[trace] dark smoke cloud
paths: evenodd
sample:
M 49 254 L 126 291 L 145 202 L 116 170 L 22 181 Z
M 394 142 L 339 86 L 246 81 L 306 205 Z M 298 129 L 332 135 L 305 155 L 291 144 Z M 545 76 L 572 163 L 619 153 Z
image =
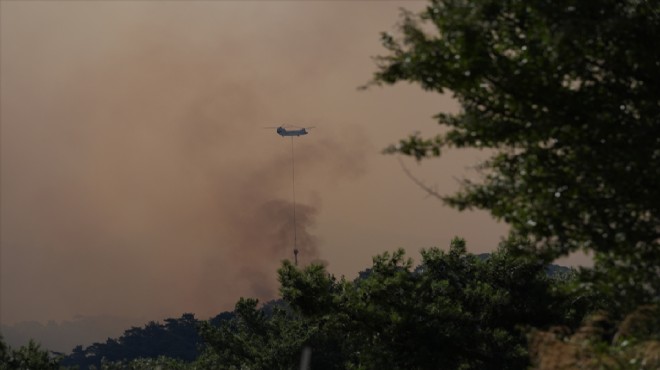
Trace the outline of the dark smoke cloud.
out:
M 238 248 L 231 250 L 239 261 L 250 261 L 240 267 L 239 276 L 247 282 L 247 289 L 260 297 L 272 297 L 276 295 L 277 287 L 273 278 L 275 269 L 280 259 L 287 258 L 293 260 L 294 236 L 294 227 L 292 213 L 292 202 L 281 200 L 271 200 L 261 205 L 249 218 L 245 224 L 252 228 L 252 232 L 242 231 L 239 236 Z M 301 264 L 319 258 L 318 241 L 311 231 L 318 209 L 307 205 L 297 205 L 296 210 L 296 246 L 299 251 L 299 260 Z M 257 249 L 253 246 L 262 246 Z
M 7 322 L 43 316 L 43 307 L 48 305 L 51 319 L 69 319 L 73 313 L 157 317 L 191 311 L 206 316 L 232 307 L 238 296 L 255 296 L 262 299 L 275 298 L 277 285 L 275 271 L 283 259 L 292 258 L 293 242 L 290 141 L 260 128 L 284 119 L 304 118 L 304 113 L 282 115 L 272 98 L 281 95 L 282 79 L 292 85 L 305 83 L 312 73 L 324 73 L 317 65 L 327 60 L 308 60 L 305 75 L 271 61 L 274 76 L 280 67 L 285 75 L 276 78 L 255 70 L 243 69 L 247 62 L 241 59 L 254 51 L 229 37 L 191 39 L 158 22 L 150 23 L 145 18 L 138 29 L 127 29 L 114 42 L 82 49 L 76 40 L 62 39 L 55 54 L 65 61 L 47 61 L 49 40 L 34 40 L 33 44 L 4 43 L 4 71 L 12 71 L 3 82 L 2 139 L 2 258 L 13 263 L 3 265 L 2 278 L 20 279 L 25 283 L 8 285 L 1 298 L 13 300 L 11 309 L 2 313 Z M 323 195 L 314 191 L 316 187 L 358 177 L 364 172 L 366 139 L 357 126 L 325 126 L 307 137 L 295 138 L 298 246 L 303 265 L 319 258 L 319 242 L 313 230 Z M 57 26 L 57 17 L 42 19 L 42 27 Z M 305 110 L 292 103 L 289 111 Z M 287 53 L 286 44 L 278 52 Z

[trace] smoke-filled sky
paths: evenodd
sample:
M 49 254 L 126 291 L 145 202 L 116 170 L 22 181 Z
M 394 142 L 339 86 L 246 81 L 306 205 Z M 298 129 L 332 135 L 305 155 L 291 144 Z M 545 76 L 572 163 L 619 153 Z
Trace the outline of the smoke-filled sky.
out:
M 371 57 L 385 53 L 379 42 L 380 31 L 393 31 L 401 8 L 420 9 L 425 2 L 137 2 L 4 2 L 0 10 L 1 183 L 0 322 L 8 324 L 26 320 L 68 320 L 75 316 L 106 314 L 157 319 L 192 311 L 203 318 L 231 308 L 241 295 L 269 299 L 277 296 L 276 270 L 282 260 L 293 256 L 291 140 L 262 127 L 283 125 L 316 126 L 307 137 L 294 138 L 298 240 L 301 264 L 323 260 L 333 274 L 351 277 L 370 265 L 372 255 L 404 246 L 413 258 L 421 247 L 446 246 L 454 235 L 466 237 L 470 252 L 492 251 L 507 229 L 484 213 L 460 213 L 427 196 L 406 177 L 395 157 L 379 154 L 383 147 L 413 132 L 433 133 L 438 129 L 431 115 L 459 109 L 450 97 L 424 92 L 417 86 L 404 84 L 358 91 L 377 68 Z M 414 174 L 444 194 L 457 189 L 456 178 L 469 174 L 468 167 L 487 157 L 486 153 L 457 151 L 421 165 L 405 161 Z

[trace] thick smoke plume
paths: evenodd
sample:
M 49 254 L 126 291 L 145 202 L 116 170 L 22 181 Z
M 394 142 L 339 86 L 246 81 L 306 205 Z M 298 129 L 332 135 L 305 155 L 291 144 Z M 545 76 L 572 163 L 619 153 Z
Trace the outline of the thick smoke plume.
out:
M 287 69 L 287 43 L 273 40 L 274 48 L 258 51 L 273 56 L 269 62 L 254 55 L 256 51 L 202 29 L 176 32 L 160 22 L 141 21 L 138 29 L 127 28 L 121 35 L 106 35 L 107 40 L 85 40 L 85 30 L 70 30 L 66 37 L 47 39 L 33 39 L 28 29 L 18 43 L 3 42 L 3 79 L 2 132 L 2 278 L 19 279 L 26 283 L 8 285 L 1 295 L 22 310 L 4 310 L 2 321 L 13 322 L 43 316 L 43 306 L 50 306 L 50 319 L 70 319 L 72 312 L 86 315 L 109 314 L 156 318 L 193 311 L 203 317 L 231 308 L 240 295 L 269 299 L 277 296 L 276 270 L 282 259 L 293 259 L 291 141 L 261 128 L 295 120 L 304 126 L 305 107 L 282 95 L 284 87 L 304 83 L 311 73 L 323 73 L 313 65 L 326 61 L 326 54 L 305 63 L 310 67 L 304 71 Z M 356 128 L 321 122 L 311 136 L 294 139 L 296 160 L 297 234 L 302 264 L 319 258 L 319 241 L 313 229 L 323 195 L 314 189 L 361 175 L 364 170 L 364 138 Z M 52 30 L 67 29 L 56 17 L 31 20 Z M 274 75 L 265 74 L 261 68 L 268 67 Z

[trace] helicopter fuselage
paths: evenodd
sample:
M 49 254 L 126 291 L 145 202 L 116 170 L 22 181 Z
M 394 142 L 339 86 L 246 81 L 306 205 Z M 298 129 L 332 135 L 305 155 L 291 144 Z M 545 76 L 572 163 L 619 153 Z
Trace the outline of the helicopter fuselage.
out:
M 278 127 L 276 131 L 279 135 L 283 137 L 290 136 L 299 136 L 308 134 L 307 130 L 304 128 L 296 130 L 288 130 L 282 127 Z

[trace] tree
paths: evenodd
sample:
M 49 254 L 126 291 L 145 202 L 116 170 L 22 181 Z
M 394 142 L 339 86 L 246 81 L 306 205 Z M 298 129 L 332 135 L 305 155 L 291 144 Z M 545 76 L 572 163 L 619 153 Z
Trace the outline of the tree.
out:
M 547 275 L 545 264 L 538 260 L 514 255 L 503 249 L 485 258 L 467 253 L 463 239 L 454 239 L 448 253 L 434 247 L 422 252 L 422 263 L 414 269 L 402 250 L 374 257 L 373 266 L 356 280 L 337 279 L 328 273 L 322 265 L 314 264 L 301 269 L 286 260 L 278 271 L 282 300 L 259 308 L 256 299 L 242 299 L 237 303 L 234 317 L 217 327 L 208 322 L 202 325 L 201 334 L 206 344 L 206 350 L 191 366 L 205 368 L 238 369 L 289 369 L 298 367 L 305 349 L 311 350 L 311 369 L 519 369 L 528 367 L 527 334 L 531 327 L 545 329 L 554 324 L 575 327 L 589 307 L 576 302 L 574 295 L 562 288 L 567 282 L 562 277 L 554 278 Z
M 94 365 L 89 366 L 91 370 L 151 370 L 156 369 L 179 370 L 195 370 L 197 368 L 189 363 L 176 359 L 164 356 L 160 356 L 155 358 L 140 358 L 131 360 L 110 361 L 103 359 L 98 367 Z
M 59 368 L 59 359 L 47 350 L 41 349 L 40 345 L 30 339 L 28 344 L 16 349 L 11 349 L 5 342 L 1 335 L 0 337 L 0 370 L 17 370 L 42 369 L 46 370 L 51 369 L 55 370 Z
M 413 135 L 386 150 L 421 159 L 440 156 L 442 150 L 449 147 L 488 149 L 493 155 L 480 165 L 482 178 L 479 182 L 464 181 L 458 194 L 441 197 L 445 203 L 461 210 L 472 208 L 487 209 L 494 217 L 511 225 L 510 240 L 529 240 L 526 249 L 549 261 L 577 250 L 594 252 L 595 267 L 584 276 L 609 297 L 610 307 L 625 312 L 642 303 L 657 302 L 660 298 L 660 96 L 660 51 L 655 37 L 660 31 L 660 3 L 642 0 L 557 1 L 491 0 L 434 0 L 419 15 L 404 11 L 399 39 L 384 33 L 382 39 L 389 54 L 378 58 L 379 67 L 373 80 L 375 84 L 391 84 L 401 81 L 417 82 L 424 89 L 441 93 L 450 90 L 463 107 L 459 114 L 440 113 L 435 117 L 447 129 L 431 139 Z
M 300 317 L 294 315 L 281 306 L 269 307 L 270 315 L 263 309 L 257 309 L 258 300 L 241 298 L 235 308 L 235 317 L 228 321 L 223 322 L 217 327 L 207 322 L 201 325 L 200 332 L 206 344 L 206 350 L 195 363 L 204 368 L 235 369 L 288 369 L 297 368 L 304 344 L 311 332 Z
M 558 288 L 561 283 L 546 276 L 544 264 L 535 259 L 517 257 L 503 250 L 483 259 L 467 253 L 463 239 L 454 239 L 448 253 L 436 248 L 422 251 L 422 264 L 415 270 L 402 250 L 377 256 L 369 273 L 354 282 L 343 280 L 338 281 L 317 264 L 301 270 L 286 261 L 279 271 L 282 298 L 316 330 L 308 342 L 323 336 L 324 341 L 310 345 L 313 351 L 312 364 L 314 369 L 314 356 L 322 355 L 329 348 L 333 348 L 335 360 L 340 368 L 370 369 L 519 369 L 528 367 L 526 333 L 529 327 L 546 327 L 551 324 L 575 324 L 585 311 L 566 316 L 571 298 Z

